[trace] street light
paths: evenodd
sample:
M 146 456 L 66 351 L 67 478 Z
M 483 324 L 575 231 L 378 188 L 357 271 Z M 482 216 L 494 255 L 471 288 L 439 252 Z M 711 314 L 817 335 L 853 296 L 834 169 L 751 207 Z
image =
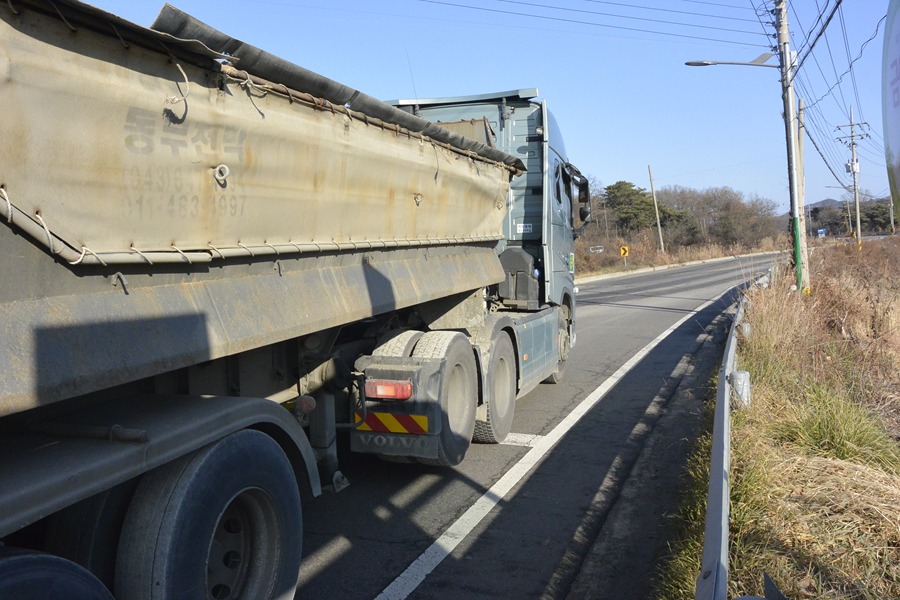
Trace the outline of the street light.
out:
M 776 0 L 775 12 L 778 24 L 778 35 L 779 65 L 765 64 L 774 54 L 765 52 L 751 62 L 691 61 L 684 63 L 689 66 L 735 65 L 780 68 L 781 78 L 787 151 L 790 198 L 796 280 L 798 290 L 803 292 L 809 289 L 808 273 L 804 272 L 806 241 L 805 230 L 800 228 L 799 187 L 796 169 L 797 165 L 797 131 L 793 124 L 795 114 L 792 65 L 795 59 L 790 50 L 785 0 Z
M 774 68 L 780 68 L 780 65 L 770 64 L 764 64 L 775 55 L 772 53 L 764 53 L 752 61 L 748 62 L 738 62 L 710 61 L 706 60 L 702 61 L 689 61 L 684 64 L 688 66 L 703 66 L 726 65 L 755 66 L 760 66 Z

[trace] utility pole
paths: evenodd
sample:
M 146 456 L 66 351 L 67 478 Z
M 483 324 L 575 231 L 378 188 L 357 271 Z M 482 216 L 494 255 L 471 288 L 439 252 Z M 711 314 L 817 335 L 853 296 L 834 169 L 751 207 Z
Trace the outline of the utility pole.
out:
M 896 229 L 894 227 L 894 200 L 891 196 L 888 199 L 888 206 L 890 207 L 891 215 L 891 233 L 896 233 Z
M 657 226 L 658 230 L 660 247 L 661 252 L 665 255 L 665 250 L 662 231 L 661 228 L 658 205 L 653 180 L 651 166 L 648 164 L 648 171 L 650 182 L 651 190 L 654 206 Z
M 808 227 L 809 219 L 805 207 L 805 160 L 804 145 L 805 123 L 804 102 L 803 98 L 798 98 L 797 131 L 797 136 L 798 144 L 797 148 L 798 196 L 798 213 L 800 217 L 800 222 L 799 229 L 804 233 L 800 238 L 800 253 L 802 270 L 808 277 L 809 270 L 807 241 L 809 232 Z
M 808 271 L 804 269 L 805 230 L 800 227 L 799 198 L 797 168 L 797 151 L 796 128 L 793 122 L 796 114 L 794 104 L 793 81 L 793 60 L 790 50 L 790 41 L 787 17 L 786 0 L 775 0 L 775 13 L 777 24 L 778 48 L 780 59 L 782 91 L 787 149 L 789 184 L 791 208 L 791 226 L 793 237 L 794 262 L 796 274 L 796 283 L 798 291 L 805 292 L 809 289 Z
M 610 245 L 610 237 L 608 215 L 607 211 L 608 207 L 607 202 L 605 196 L 604 196 L 602 201 L 605 226 L 606 239 L 605 240 L 606 246 L 609 247 Z
M 848 233 L 853 233 L 852 217 L 849 202 L 844 195 L 845 199 L 845 203 L 847 211 Z M 845 186 L 845 192 L 850 192 Z
M 854 123 L 853 116 L 853 108 L 851 105 L 850 112 L 850 121 L 849 125 L 838 126 L 838 130 L 844 127 L 850 127 L 850 136 L 845 136 L 838 139 L 850 139 L 849 144 L 851 148 L 851 161 L 847 163 L 846 170 L 852 174 L 853 180 L 853 186 L 856 216 L 856 230 L 857 248 L 861 250 L 862 239 L 858 181 L 859 167 L 856 152 L 856 136 L 855 125 L 867 125 L 867 123 Z M 865 137 L 865 134 L 860 134 L 859 137 Z

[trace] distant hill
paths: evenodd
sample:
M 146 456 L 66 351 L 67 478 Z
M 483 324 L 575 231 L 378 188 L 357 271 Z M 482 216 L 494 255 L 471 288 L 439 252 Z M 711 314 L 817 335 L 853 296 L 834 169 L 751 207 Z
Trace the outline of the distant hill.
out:
M 812 203 L 806 203 L 804 206 L 804 212 L 808 212 L 816 208 L 828 208 L 832 207 L 843 208 L 845 204 L 844 201 L 831 198 L 827 198 L 820 201 Z M 785 217 L 790 217 L 790 213 L 789 211 L 780 216 Z
M 816 208 L 839 207 L 844 207 L 844 201 L 838 200 L 832 198 L 828 198 L 818 202 L 805 204 L 804 209 L 809 210 Z

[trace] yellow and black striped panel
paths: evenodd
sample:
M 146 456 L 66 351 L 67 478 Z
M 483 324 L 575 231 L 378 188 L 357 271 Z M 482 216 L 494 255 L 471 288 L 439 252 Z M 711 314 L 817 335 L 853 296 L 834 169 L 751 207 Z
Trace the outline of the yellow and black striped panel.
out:
M 365 422 L 356 429 L 359 431 L 368 431 L 384 433 L 394 433 L 413 434 L 420 435 L 428 433 L 428 417 L 424 415 L 416 415 L 385 413 L 374 412 L 367 414 Z M 362 419 L 362 413 L 356 413 L 357 423 Z

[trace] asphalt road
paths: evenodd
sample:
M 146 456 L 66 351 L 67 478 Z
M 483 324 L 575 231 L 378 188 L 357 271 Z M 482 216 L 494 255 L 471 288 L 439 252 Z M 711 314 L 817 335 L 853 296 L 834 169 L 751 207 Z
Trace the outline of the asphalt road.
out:
M 473 446 L 464 462 L 454 469 L 387 463 L 366 455 L 341 455 L 342 470 L 352 483 L 345 491 L 309 500 L 304 505 L 304 560 L 297 598 L 414 599 L 643 597 L 648 564 L 665 544 L 645 517 L 618 517 L 617 506 L 641 497 L 647 513 L 658 515 L 668 509 L 653 506 L 672 493 L 678 452 L 657 448 L 653 456 L 655 487 L 622 493 L 628 480 L 636 480 L 640 459 L 659 424 L 665 422 L 670 398 L 708 335 L 712 324 L 732 301 L 733 290 L 765 270 L 773 260 L 770 256 L 727 260 L 605 279 L 580 285 L 576 323 L 577 343 L 564 381 L 556 385 L 543 384 L 517 402 L 510 444 Z

